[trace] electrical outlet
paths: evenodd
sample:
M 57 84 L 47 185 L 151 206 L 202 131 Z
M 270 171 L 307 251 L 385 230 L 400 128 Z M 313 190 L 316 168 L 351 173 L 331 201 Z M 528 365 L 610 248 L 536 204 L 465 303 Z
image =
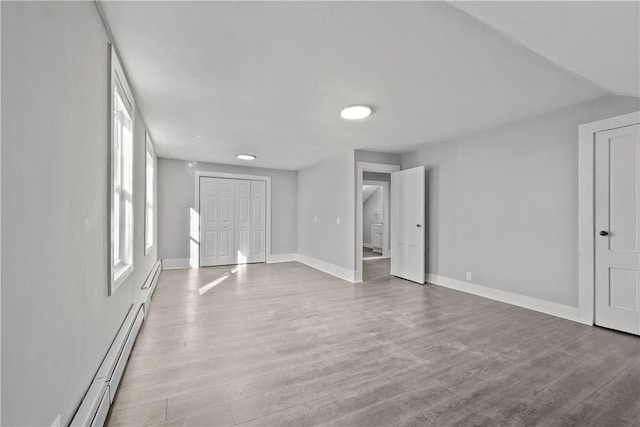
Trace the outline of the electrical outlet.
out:
M 52 427 L 61 427 L 61 416 L 62 415 L 58 414 L 52 425 Z
M 472 272 L 466 272 L 466 279 L 467 281 L 471 281 L 472 279 Z
M 317 223 L 318 221 L 318 216 L 314 216 L 314 222 Z
M 338 224 L 340 224 L 340 217 L 337 217 L 336 222 Z

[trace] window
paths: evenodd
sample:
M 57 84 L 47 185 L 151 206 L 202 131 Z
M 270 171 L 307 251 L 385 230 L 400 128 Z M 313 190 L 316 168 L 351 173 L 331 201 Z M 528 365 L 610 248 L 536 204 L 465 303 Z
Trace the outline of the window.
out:
M 145 162 L 146 178 L 145 191 L 146 195 L 145 222 L 145 255 L 149 253 L 153 247 L 154 243 L 154 234 L 155 230 L 154 217 L 155 208 L 154 191 L 155 167 L 155 158 L 152 141 L 148 133 L 146 133 L 146 153 Z
M 133 110 L 133 98 L 120 63 L 116 54 L 112 48 L 111 55 L 111 145 L 111 238 L 111 246 L 110 250 L 111 268 L 110 293 L 112 294 L 133 270 Z

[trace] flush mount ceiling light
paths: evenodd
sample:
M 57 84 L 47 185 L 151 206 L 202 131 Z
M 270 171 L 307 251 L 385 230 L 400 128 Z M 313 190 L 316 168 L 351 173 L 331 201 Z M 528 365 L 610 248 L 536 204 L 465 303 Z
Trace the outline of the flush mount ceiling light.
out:
M 363 119 L 369 117 L 372 113 L 372 108 L 366 105 L 351 105 L 344 108 L 340 111 L 340 116 L 345 119 L 350 120 L 358 120 Z
M 247 154 L 238 154 L 237 153 L 236 158 L 243 160 L 252 160 L 256 159 L 256 157 L 255 155 Z

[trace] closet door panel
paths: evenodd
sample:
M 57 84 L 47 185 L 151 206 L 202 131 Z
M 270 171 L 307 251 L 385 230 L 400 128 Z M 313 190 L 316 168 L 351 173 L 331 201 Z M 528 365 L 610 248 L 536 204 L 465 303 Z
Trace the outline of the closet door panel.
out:
M 235 213 L 235 180 L 231 179 L 219 179 L 218 186 L 218 255 L 218 261 L 217 265 L 235 264 L 235 237 L 234 239 L 235 229 L 234 221 Z
M 250 254 L 248 262 L 265 262 L 266 258 L 266 187 L 266 182 L 262 181 L 251 181 L 251 215 L 250 228 L 251 232 L 250 247 Z
M 251 182 L 247 180 L 237 180 L 235 190 L 235 229 L 236 241 L 235 248 L 237 264 L 243 264 L 248 262 L 250 251 L 250 225 L 251 203 Z
M 199 263 L 200 267 L 217 265 L 218 261 L 217 256 L 217 247 L 216 236 L 218 232 L 218 223 L 217 219 L 218 213 L 218 191 L 217 193 L 218 182 L 218 178 L 212 178 L 202 177 L 200 180 L 200 232 L 199 241 L 200 245 L 199 249 L 200 255 Z

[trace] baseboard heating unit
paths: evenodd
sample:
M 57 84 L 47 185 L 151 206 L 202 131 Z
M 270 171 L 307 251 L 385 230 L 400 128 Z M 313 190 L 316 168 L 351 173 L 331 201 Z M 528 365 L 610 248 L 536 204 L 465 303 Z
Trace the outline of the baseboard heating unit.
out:
M 151 297 L 155 288 L 160 272 L 161 263 L 157 261 L 145 282 L 135 303 L 131 307 L 88 390 L 85 395 L 71 423 L 75 427 L 102 427 L 105 422 L 135 341 L 144 319 L 150 308 Z

